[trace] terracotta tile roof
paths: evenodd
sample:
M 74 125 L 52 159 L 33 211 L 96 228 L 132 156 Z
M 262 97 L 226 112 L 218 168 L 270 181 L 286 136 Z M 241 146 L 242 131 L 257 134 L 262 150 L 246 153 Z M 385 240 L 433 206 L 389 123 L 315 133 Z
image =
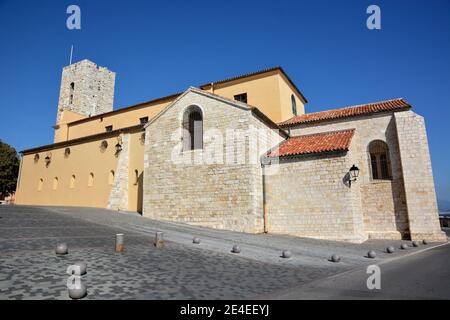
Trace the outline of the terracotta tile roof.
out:
M 286 121 L 280 123 L 279 125 L 283 127 L 299 124 L 319 121 L 336 119 L 341 118 L 351 117 L 370 114 L 387 111 L 392 111 L 406 109 L 412 107 L 409 103 L 402 98 L 397 99 L 389 100 L 361 105 L 354 106 L 318 112 L 306 114 L 294 117 Z
M 339 131 L 327 132 L 308 135 L 292 137 L 282 143 L 277 147 L 268 152 L 267 157 L 280 157 L 313 154 L 325 152 L 342 151 L 348 151 L 355 130 L 353 129 Z

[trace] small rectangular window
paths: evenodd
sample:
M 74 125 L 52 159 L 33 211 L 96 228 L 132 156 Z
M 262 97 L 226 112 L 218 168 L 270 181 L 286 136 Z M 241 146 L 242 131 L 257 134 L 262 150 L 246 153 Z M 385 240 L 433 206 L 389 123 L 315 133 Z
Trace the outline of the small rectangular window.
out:
M 243 94 L 239 94 L 234 96 L 234 100 L 239 101 L 245 103 L 247 103 L 247 93 L 241 93 Z
M 148 117 L 144 117 L 140 118 L 140 124 L 146 124 L 148 121 Z
M 113 126 L 111 125 L 105 127 L 106 132 L 111 132 L 113 130 Z

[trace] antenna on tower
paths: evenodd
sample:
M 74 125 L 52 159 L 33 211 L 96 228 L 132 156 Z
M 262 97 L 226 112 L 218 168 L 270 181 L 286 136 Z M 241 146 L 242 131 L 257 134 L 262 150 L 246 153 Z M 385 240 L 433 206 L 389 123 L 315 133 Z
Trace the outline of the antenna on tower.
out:
M 70 65 L 72 64 L 73 48 L 73 45 L 71 45 L 70 58 L 69 66 Z

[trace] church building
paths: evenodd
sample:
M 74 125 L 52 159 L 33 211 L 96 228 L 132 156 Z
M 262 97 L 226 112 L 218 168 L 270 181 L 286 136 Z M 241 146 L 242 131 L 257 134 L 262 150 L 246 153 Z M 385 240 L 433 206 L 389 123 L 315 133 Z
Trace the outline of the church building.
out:
M 371 238 L 446 241 L 446 237 L 440 228 L 432 170 L 424 120 L 405 99 L 401 98 L 305 114 L 306 98 L 280 66 L 189 88 L 183 92 L 115 110 L 113 108 L 115 73 L 88 60 L 84 60 L 63 68 L 53 143 L 23 151 L 16 195 L 16 204 L 37 205 L 94 207 L 136 212 L 150 218 L 251 233 L 270 233 L 359 243 Z

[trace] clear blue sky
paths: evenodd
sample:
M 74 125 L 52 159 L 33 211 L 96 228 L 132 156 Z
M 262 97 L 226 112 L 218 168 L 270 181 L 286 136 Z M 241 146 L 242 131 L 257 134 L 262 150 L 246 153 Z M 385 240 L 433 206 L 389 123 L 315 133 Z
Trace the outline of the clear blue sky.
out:
M 450 0 L 416 1 L 263 1 L 132 1 L 40 1 L 0 0 L 0 138 L 19 150 L 52 142 L 62 67 L 68 64 L 71 43 L 75 45 L 74 60 L 88 59 L 117 72 L 114 108 L 118 108 L 184 90 L 189 86 L 201 84 L 275 65 L 281 65 L 309 100 L 308 112 L 399 97 L 403 97 L 413 104 L 415 111 L 426 118 L 435 180 L 439 199 L 450 200 L 450 142 Z M 381 7 L 382 29 L 371 31 L 366 28 L 366 8 L 373 3 Z M 82 13 L 81 30 L 67 30 L 66 25 L 66 7 L 71 4 L 79 5 Z

